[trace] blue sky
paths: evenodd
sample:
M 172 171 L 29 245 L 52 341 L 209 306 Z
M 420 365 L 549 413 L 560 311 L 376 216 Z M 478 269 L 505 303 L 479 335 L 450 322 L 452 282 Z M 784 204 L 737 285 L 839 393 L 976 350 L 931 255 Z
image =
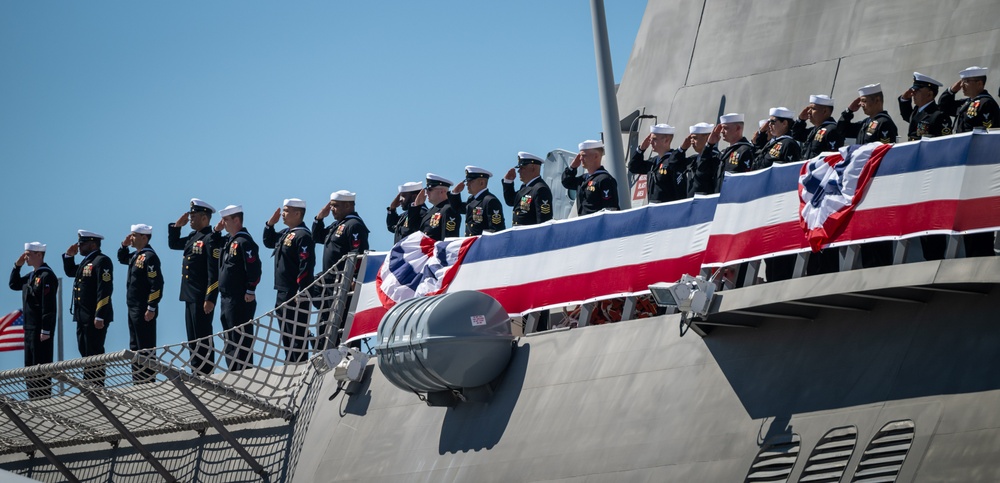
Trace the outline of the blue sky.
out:
M 189 198 L 199 197 L 217 206 L 243 204 L 249 230 L 259 242 L 264 222 L 288 196 L 307 200 L 309 219 L 335 189 L 358 192 L 358 211 L 372 231 L 372 249 L 388 249 L 392 239 L 384 224 L 385 209 L 402 181 L 419 181 L 430 171 L 459 181 L 468 163 L 494 171 L 493 191 L 519 151 L 541 154 L 599 136 L 601 129 L 589 3 L 584 0 L 388 2 L 133 2 L 119 1 L 58 2 L 26 1 L 0 2 L 0 160 L 5 180 L 0 198 L 7 229 L 0 233 L 0 255 L 8 271 L 28 240 L 49 244 L 48 263 L 61 274 L 61 257 L 81 227 L 106 235 L 104 251 L 112 256 L 134 222 L 154 226 L 152 245 L 163 259 L 166 291 L 158 323 L 159 344 L 184 341 L 182 302 L 177 301 L 181 254 L 166 247 L 166 226 L 186 210 Z M 615 77 L 621 80 L 645 7 L 645 0 L 613 0 L 606 3 Z M 117 265 L 114 304 L 118 315 L 108 334 L 107 352 L 128 347 L 124 294 L 125 265 Z M 273 306 L 271 258 L 266 258 L 257 315 Z M 79 357 L 65 292 L 66 358 Z M 0 290 L 0 313 L 20 308 L 20 293 Z M 22 366 L 22 353 L 0 353 L 0 370 Z

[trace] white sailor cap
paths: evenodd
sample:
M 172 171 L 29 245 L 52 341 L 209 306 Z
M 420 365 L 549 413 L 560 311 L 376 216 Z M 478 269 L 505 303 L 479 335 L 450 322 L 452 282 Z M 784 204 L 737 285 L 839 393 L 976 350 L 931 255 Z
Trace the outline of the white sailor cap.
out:
M 345 190 L 339 190 L 331 193 L 330 198 L 331 201 L 356 201 L 356 193 Z
M 439 186 L 451 187 L 454 183 L 446 178 L 436 174 L 432 173 L 427 173 L 425 177 L 426 179 L 426 184 L 427 188 L 433 188 Z
M 39 242 L 31 242 L 29 243 L 25 243 L 24 246 L 25 251 L 42 252 L 43 254 L 46 250 L 47 245 Z
M 243 213 L 242 205 L 228 205 L 223 209 L 219 211 L 220 215 L 224 217 L 229 216 L 240 213 Z
M 675 128 L 668 124 L 657 124 L 650 127 L 650 133 L 654 134 L 658 134 L 671 135 L 675 134 Z
M 536 155 L 526 152 L 518 152 L 518 161 L 517 166 L 520 167 L 531 164 L 535 164 L 540 165 L 544 164 L 544 159 Z
M 217 212 L 214 207 L 208 203 L 202 200 L 193 197 L 190 201 L 190 213 L 199 212 L 206 212 L 210 214 Z
M 915 88 L 935 86 L 939 87 L 944 85 L 942 83 L 926 75 L 922 74 L 918 72 L 913 72 L 913 78 L 914 82 L 912 87 Z
M 792 119 L 796 116 L 793 112 L 785 107 L 774 107 L 769 110 L 769 115 L 778 118 Z
M 407 182 L 398 186 L 398 192 L 403 193 L 419 191 L 423 188 L 423 184 L 419 182 Z
M 152 228 L 150 225 L 142 224 L 133 224 L 130 229 L 131 233 L 141 234 L 146 235 L 152 235 Z
M 882 92 L 881 85 L 878 83 L 872 84 L 864 86 L 858 89 L 859 96 L 866 96 Z
M 78 230 L 78 235 L 79 241 L 98 240 L 103 240 L 105 236 L 86 230 Z
M 696 124 L 689 127 L 689 134 L 710 134 L 715 125 L 702 122 Z
M 988 72 L 988 67 L 973 66 L 960 71 L 960 78 L 981 77 L 986 76 Z
M 745 118 L 744 114 L 738 113 L 729 113 L 719 117 L 719 124 L 734 123 L 740 123 L 744 122 L 744 118 Z
M 282 206 L 288 207 L 299 208 L 306 209 L 306 201 L 296 198 L 291 198 L 289 199 L 285 199 Z
M 811 104 L 834 107 L 834 100 L 830 97 L 826 95 L 810 95 L 809 100 Z
M 466 175 L 465 179 L 470 180 L 480 178 L 488 178 L 493 176 L 491 172 L 483 168 L 475 166 L 465 166 L 465 171 Z
M 759 121 L 759 127 L 762 127 L 769 122 L 769 119 L 763 119 Z
M 603 141 L 599 140 L 586 140 L 578 144 L 578 148 L 580 151 L 588 149 L 597 149 L 605 147 Z

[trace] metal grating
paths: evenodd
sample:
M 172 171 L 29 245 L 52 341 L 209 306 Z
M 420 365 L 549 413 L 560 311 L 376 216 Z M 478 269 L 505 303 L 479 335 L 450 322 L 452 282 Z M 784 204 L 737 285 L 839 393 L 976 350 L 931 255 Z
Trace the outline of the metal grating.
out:
M 786 482 L 797 459 L 800 448 L 800 436 L 794 433 L 777 436 L 768 440 L 761 448 L 754 460 L 745 479 L 746 483 L 754 483 L 765 482 L 769 483 Z
M 852 482 L 877 483 L 887 483 L 896 481 L 914 438 L 915 426 L 912 420 L 901 420 L 888 423 L 877 432 L 863 453 Z
M 799 482 L 820 483 L 832 483 L 839 482 L 843 476 L 857 443 L 857 429 L 854 425 L 831 429 L 821 438 L 807 459 Z

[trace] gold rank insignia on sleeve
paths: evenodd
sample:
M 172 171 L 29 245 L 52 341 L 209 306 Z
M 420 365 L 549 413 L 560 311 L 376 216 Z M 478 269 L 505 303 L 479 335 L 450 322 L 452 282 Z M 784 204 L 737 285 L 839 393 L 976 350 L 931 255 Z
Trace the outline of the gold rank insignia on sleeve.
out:
M 992 121 L 984 121 L 983 123 L 983 127 L 990 129 L 992 126 Z
M 493 213 L 491 217 L 491 223 L 495 225 L 497 225 L 501 224 L 502 220 L 502 215 L 500 211 L 501 210 L 493 210 Z
M 102 280 L 105 282 L 111 282 L 112 278 L 112 276 L 110 272 L 110 269 L 104 269 L 102 275 Z
M 944 127 L 942 130 L 942 135 L 948 135 L 952 134 L 952 129 L 948 127 Z
M 212 250 L 212 257 L 216 259 L 219 259 L 221 255 L 221 250 L 217 248 L 216 248 Z
M 457 223 L 455 218 L 451 217 L 449 217 L 445 225 L 445 229 L 448 231 L 453 231 L 457 229 Z
M 150 267 L 150 270 L 147 272 L 148 278 L 156 278 L 158 273 L 158 272 L 152 269 L 154 267 Z
M 540 206 L 540 212 L 543 214 L 550 214 L 552 210 L 549 200 L 542 200 Z

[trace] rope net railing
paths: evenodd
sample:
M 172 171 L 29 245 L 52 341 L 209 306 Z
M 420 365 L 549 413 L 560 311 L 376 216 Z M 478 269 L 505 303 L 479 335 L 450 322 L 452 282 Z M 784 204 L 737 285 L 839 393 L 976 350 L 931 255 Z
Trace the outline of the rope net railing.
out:
M 206 408 L 220 423 L 231 424 L 278 417 L 288 419 L 297 414 L 304 390 L 318 373 L 309 360 L 337 343 L 352 291 L 353 275 L 359 256 L 348 255 L 294 298 L 244 324 L 201 339 L 137 351 L 123 351 L 0 372 L 0 453 L 31 450 L 34 442 L 17 423 L 22 422 L 39 440 L 52 447 L 122 439 L 121 425 L 137 437 L 186 430 L 203 430 L 211 425 L 201 411 Z

